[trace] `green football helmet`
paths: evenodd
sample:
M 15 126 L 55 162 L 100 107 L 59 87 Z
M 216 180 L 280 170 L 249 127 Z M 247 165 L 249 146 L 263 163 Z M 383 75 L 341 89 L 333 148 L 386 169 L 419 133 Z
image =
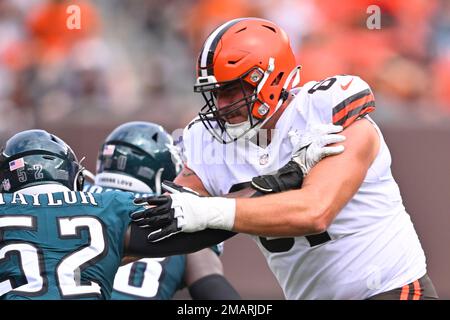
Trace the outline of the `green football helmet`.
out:
M 42 130 L 27 130 L 16 134 L 9 139 L 1 150 L 0 159 L 0 191 L 3 193 L 12 193 L 24 188 L 46 184 L 58 184 L 66 186 L 71 190 L 82 190 L 84 181 L 83 168 L 71 148 L 62 140 L 54 135 Z
M 164 130 L 162 126 L 148 122 L 129 122 L 119 126 L 110 133 L 99 151 L 97 165 L 95 183 L 100 186 L 107 187 L 136 192 L 161 194 L 161 181 L 166 180 L 173 180 L 181 169 L 182 165 L 181 158 L 174 144 L 171 136 Z

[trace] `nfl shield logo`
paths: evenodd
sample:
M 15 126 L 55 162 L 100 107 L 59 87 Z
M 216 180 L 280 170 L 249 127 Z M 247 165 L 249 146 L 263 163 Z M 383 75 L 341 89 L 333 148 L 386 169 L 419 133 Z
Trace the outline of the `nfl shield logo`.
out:
M 4 179 L 2 182 L 2 187 L 4 191 L 9 191 L 11 189 L 11 185 L 9 179 Z

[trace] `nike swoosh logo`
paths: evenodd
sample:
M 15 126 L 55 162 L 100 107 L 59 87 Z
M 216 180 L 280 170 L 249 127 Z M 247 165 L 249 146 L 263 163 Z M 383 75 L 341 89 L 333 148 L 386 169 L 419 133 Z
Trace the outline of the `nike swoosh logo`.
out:
M 342 85 L 341 83 L 341 89 L 345 91 L 345 89 L 346 91 L 352 82 L 353 80 L 353 77 L 346 85 Z

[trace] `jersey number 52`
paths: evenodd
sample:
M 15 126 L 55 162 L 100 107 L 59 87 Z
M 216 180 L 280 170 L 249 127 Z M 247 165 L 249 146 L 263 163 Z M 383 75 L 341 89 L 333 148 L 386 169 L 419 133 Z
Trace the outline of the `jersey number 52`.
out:
M 107 243 L 102 224 L 97 218 L 90 216 L 73 216 L 69 217 L 56 217 L 58 229 L 58 235 L 60 239 L 72 239 L 81 237 L 80 229 L 88 230 L 89 236 L 89 243 L 64 256 L 58 264 L 55 271 L 55 277 L 61 296 L 67 298 L 101 295 L 100 285 L 93 281 L 79 283 L 77 275 L 81 273 L 82 269 L 88 266 L 105 254 Z M 0 264 L 12 254 L 18 254 L 20 258 L 21 269 L 28 283 L 18 287 L 14 278 L 9 278 L 0 282 L 0 296 L 14 289 L 18 293 L 35 296 L 47 292 L 48 280 L 45 275 L 52 272 L 45 272 L 43 263 L 44 259 L 42 249 L 35 244 L 25 241 L 21 242 L 13 241 L 0 247 Z M 37 231 L 36 217 L 26 215 L 0 216 L 0 242 L 2 242 L 2 233 L 10 229 L 22 229 L 30 231 Z

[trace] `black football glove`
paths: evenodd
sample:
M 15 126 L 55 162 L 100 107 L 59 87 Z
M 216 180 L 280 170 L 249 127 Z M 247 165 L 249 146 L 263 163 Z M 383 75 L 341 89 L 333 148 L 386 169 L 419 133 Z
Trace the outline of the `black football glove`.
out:
M 175 211 L 172 207 L 172 200 L 170 196 L 154 196 L 134 199 L 136 204 L 141 204 L 145 203 L 151 206 L 145 206 L 146 209 L 134 212 L 130 216 L 131 220 L 141 228 L 146 228 L 149 230 L 148 241 L 158 241 L 177 233 L 182 230 L 178 226 L 178 220 L 175 216 Z
M 272 174 L 259 176 L 253 178 L 251 183 L 253 188 L 258 191 L 264 194 L 281 192 L 294 189 L 298 189 L 301 187 L 303 180 L 303 173 L 300 167 L 297 163 L 293 161 L 289 161 L 288 163 L 276 172 Z
M 158 241 L 168 237 L 181 231 L 181 227 L 179 225 L 179 217 L 176 217 L 175 210 L 172 206 L 172 198 L 169 196 L 163 195 L 161 196 L 157 196 L 138 198 L 135 201 L 136 204 L 143 204 L 145 203 L 153 207 L 146 206 L 146 209 L 132 213 L 130 217 L 135 224 L 142 228 L 147 228 L 150 232 L 148 236 L 148 241 Z M 199 194 L 190 188 L 184 187 L 173 182 L 166 180 L 162 182 L 162 188 L 167 191 L 173 194 L 180 193 L 190 193 L 198 196 Z

